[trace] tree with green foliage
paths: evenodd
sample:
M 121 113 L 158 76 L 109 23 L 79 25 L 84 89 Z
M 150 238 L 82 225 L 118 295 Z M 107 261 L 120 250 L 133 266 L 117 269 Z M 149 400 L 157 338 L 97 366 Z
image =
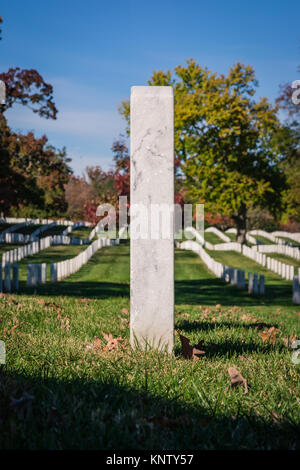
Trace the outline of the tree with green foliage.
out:
M 188 59 L 185 66 L 176 66 L 174 78 L 169 70 L 154 72 L 148 84 L 152 86 L 172 86 L 174 90 L 175 122 L 175 152 L 180 161 L 188 196 L 192 203 L 204 203 L 206 210 L 219 214 L 224 214 L 234 220 L 237 230 L 237 241 L 246 242 L 247 212 L 251 207 L 265 207 L 278 217 L 283 207 L 282 196 L 286 186 L 286 178 L 279 164 L 283 158 L 277 145 L 276 136 L 281 127 L 277 114 L 277 107 L 273 107 L 265 97 L 255 101 L 254 96 L 258 85 L 253 68 L 237 63 L 229 71 L 228 75 L 218 75 L 199 65 L 192 59 Z M 129 126 L 130 106 L 129 101 L 123 101 L 119 109 Z
M 0 78 L 6 85 L 6 103 L 0 106 L 0 211 L 14 216 L 35 217 L 45 216 L 50 217 L 60 216 L 66 213 L 67 207 L 65 196 L 65 186 L 72 172 L 69 166 L 70 159 L 66 157 L 66 149 L 58 150 L 48 144 L 48 140 L 45 135 L 37 139 L 31 131 L 26 134 L 17 133 L 11 130 L 4 114 L 8 109 L 17 104 L 28 107 L 35 113 L 47 119 L 56 119 L 57 111 L 53 97 L 53 88 L 51 84 L 46 83 L 38 71 L 31 69 L 21 69 L 16 67 L 0 74 Z

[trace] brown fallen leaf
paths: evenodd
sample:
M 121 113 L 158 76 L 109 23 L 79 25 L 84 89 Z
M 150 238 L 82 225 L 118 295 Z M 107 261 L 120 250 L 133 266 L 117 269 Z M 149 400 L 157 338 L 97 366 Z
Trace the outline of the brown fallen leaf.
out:
M 126 314 L 124 315 L 129 315 L 129 312 L 127 308 L 123 308 L 121 311 L 121 313 Z
M 293 334 L 295 335 L 292 335 L 288 338 L 281 338 L 281 339 L 284 343 L 287 348 L 290 348 L 291 346 L 297 338 L 297 335 Z
M 275 327 L 272 327 L 268 329 L 267 328 L 262 332 L 260 332 L 258 333 L 261 338 L 263 342 L 268 341 L 274 344 L 277 338 L 276 337 L 279 331 L 280 330 Z
M 61 329 L 64 329 L 68 331 L 70 330 L 70 322 L 68 317 L 64 317 L 66 318 L 62 318 L 61 321 L 60 325 Z
M 184 313 L 183 312 L 182 317 L 188 317 L 186 318 L 190 317 L 190 314 L 186 313 Z
M 198 360 L 200 355 L 204 355 L 205 351 L 198 349 L 202 347 L 203 347 L 204 341 L 202 341 L 198 344 L 194 346 L 194 347 L 190 345 L 190 340 L 184 336 L 180 334 L 179 335 L 180 339 L 182 348 L 182 351 L 184 358 L 188 359 L 192 358 L 194 360 Z
M 239 355 L 239 359 L 242 360 L 248 360 L 249 362 L 250 358 L 247 356 Z
M 88 349 L 94 349 L 98 350 L 101 349 L 102 342 L 101 341 L 99 337 L 95 336 L 94 339 L 93 343 L 86 342 L 85 344 L 85 348 Z
M 114 338 L 113 337 L 111 333 L 107 334 L 103 333 L 102 334 L 104 338 L 107 342 L 106 346 L 102 349 L 105 351 L 107 351 L 118 350 L 120 346 L 123 347 L 124 347 L 123 343 L 124 341 L 125 340 L 120 337 Z
M 228 373 L 230 377 L 231 381 L 231 385 L 233 388 L 238 386 L 240 385 L 244 385 L 244 394 L 246 394 L 248 393 L 248 389 L 247 382 L 246 380 L 234 366 L 232 366 L 228 368 Z

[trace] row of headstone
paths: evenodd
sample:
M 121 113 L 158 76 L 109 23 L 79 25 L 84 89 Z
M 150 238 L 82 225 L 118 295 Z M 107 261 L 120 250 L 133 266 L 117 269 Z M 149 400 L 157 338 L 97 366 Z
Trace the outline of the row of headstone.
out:
M 294 276 L 294 266 L 290 265 L 287 264 L 275 259 L 268 257 L 267 258 L 267 263 L 266 261 L 267 268 L 271 270 L 283 278 L 287 280 L 293 280 Z
M 287 256 L 288 256 L 297 260 L 300 260 L 300 251 L 299 247 L 293 247 L 285 245 L 260 245 L 257 250 L 261 253 L 272 253 L 281 254 Z
M 34 241 L 38 240 L 40 234 L 52 227 L 56 226 L 57 224 L 57 222 L 55 221 L 48 224 L 46 224 L 40 227 L 33 232 L 31 233 L 30 237 L 30 241 Z
M 268 257 L 263 253 L 254 249 L 244 245 L 242 249 L 242 254 L 247 257 L 253 260 L 257 263 L 270 270 L 287 280 L 292 280 L 294 275 L 294 266 L 287 264 L 273 258 Z M 276 246 L 277 245 L 271 245 Z
M 231 242 L 231 239 L 220 230 L 213 226 L 206 229 L 205 228 L 205 232 L 212 233 L 213 233 L 219 237 L 221 239 L 226 242 Z
M 283 231 L 275 231 L 271 234 L 277 237 L 281 237 L 290 239 L 293 241 L 300 243 L 300 232 L 294 233 L 287 232 Z
M 62 235 L 66 235 L 66 236 L 74 230 L 81 227 L 88 227 L 92 224 L 91 223 L 83 221 L 78 221 L 80 222 L 76 222 L 71 225 L 68 226 L 62 233 Z
M 35 242 L 31 242 L 30 244 L 24 245 L 12 250 L 7 251 L 2 254 L 2 261 L 1 265 L 4 266 L 8 263 L 14 263 L 20 261 L 24 258 L 31 256 L 38 253 L 40 250 L 39 242 L 37 241 Z M 49 242 L 49 240 L 44 239 L 43 244 L 46 247 Z
M 74 258 L 55 263 L 50 263 L 50 281 L 55 282 L 59 281 L 69 276 L 79 270 L 83 265 L 87 263 L 93 254 L 100 248 L 104 246 L 110 246 L 118 244 L 120 240 L 113 240 L 105 238 L 99 238 L 92 243 L 89 247 Z M 47 280 L 47 267 L 46 263 L 38 264 L 40 263 L 33 263 L 27 265 L 27 286 L 34 286 L 45 283 Z
M 224 271 L 222 277 L 225 281 L 239 288 L 245 288 L 245 271 L 243 270 L 227 266 L 224 266 Z
M 265 293 L 265 287 L 264 276 L 265 275 L 261 274 L 258 280 L 258 274 L 256 273 L 248 273 L 248 293 L 251 294 L 255 294 L 264 295 Z
M 11 265 L 10 263 L 6 263 L 4 267 L 0 266 L 0 292 L 17 292 L 19 288 L 19 266 L 16 264 Z M 3 275 L 4 273 L 4 277 L 3 279 Z
M 119 239 L 99 238 L 89 245 L 87 249 L 80 253 L 74 258 L 51 264 L 50 267 L 50 280 L 53 282 L 59 281 L 67 277 L 76 272 L 85 264 L 86 264 L 96 251 L 105 246 L 111 246 L 119 244 Z
M 282 240 L 277 237 L 273 234 L 265 231 L 266 230 L 262 230 L 256 229 L 257 230 L 252 230 L 248 232 L 250 235 L 254 235 L 261 236 L 271 241 L 276 244 L 279 244 Z
M 45 283 L 47 280 L 47 264 L 45 263 L 36 263 L 32 264 L 28 264 L 27 267 L 27 285 L 30 286 L 34 286 Z
M 29 234 L 25 234 L 19 233 L 10 232 L 8 233 L 2 234 L 1 238 L 1 242 L 9 244 L 9 243 L 13 244 L 18 243 L 28 243 L 30 240 L 30 236 Z
M 26 222 L 23 223 L 17 224 L 16 224 L 9 227 L 2 231 L 0 235 L 0 242 L 3 243 L 12 243 L 12 241 L 10 241 L 12 237 L 9 237 L 10 234 L 18 229 L 19 229 L 26 225 Z M 7 222 L 2 222 L 5 223 Z

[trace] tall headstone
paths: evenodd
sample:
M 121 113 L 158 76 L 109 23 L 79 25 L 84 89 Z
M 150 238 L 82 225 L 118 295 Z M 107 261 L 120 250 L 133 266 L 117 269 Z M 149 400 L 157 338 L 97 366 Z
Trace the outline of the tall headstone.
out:
M 300 289 L 299 280 L 297 276 L 294 276 L 293 281 L 293 303 L 297 305 L 299 305 L 300 303 Z
M 173 208 L 174 202 L 174 101 L 172 87 L 148 86 L 135 87 L 131 89 L 130 113 L 131 137 L 131 209 L 136 205 L 143 205 L 145 209 L 141 215 L 149 220 L 151 212 L 151 204 L 165 204 Z M 133 347 L 138 345 L 145 349 L 147 346 L 172 351 L 174 342 L 174 254 L 173 213 L 171 213 L 172 222 L 168 239 L 162 236 L 162 230 L 154 238 L 149 231 L 149 223 L 147 239 L 133 236 L 131 230 L 130 249 L 131 297 L 130 339 Z
M 6 263 L 4 269 L 4 288 L 6 292 L 10 292 L 11 290 L 11 265 L 10 263 Z
M 15 291 L 15 292 L 19 290 L 19 266 L 17 264 L 13 264 L 13 270 L 12 287 L 13 291 Z
M 259 293 L 260 295 L 264 295 L 265 293 L 265 287 L 264 276 L 265 275 L 261 274 L 259 280 Z

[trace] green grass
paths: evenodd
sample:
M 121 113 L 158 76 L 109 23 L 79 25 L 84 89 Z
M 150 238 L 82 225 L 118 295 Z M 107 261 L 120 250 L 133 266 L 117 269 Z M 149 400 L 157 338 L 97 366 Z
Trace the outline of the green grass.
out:
M 0 244 L 0 257 L 4 252 L 9 251 L 18 248 L 24 245 L 23 243 L 18 243 L 20 244 Z
M 258 235 L 252 235 L 253 237 L 264 244 L 269 245 L 271 245 L 275 243 L 273 242 L 269 239 L 265 237 Z
M 214 277 L 206 268 L 199 257 L 192 252 L 175 250 L 175 328 L 190 339 L 192 344 L 204 340 L 205 355 L 197 361 L 183 359 L 178 336 L 176 336 L 174 355 L 152 352 L 133 351 L 129 346 L 129 317 L 123 309 L 129 309 L 129 243 L 123 243 L 119 246 L 100 249 L 79 272 L 59 283 L 48 283 L 35 289 L 29 288 L 21 281 L 22 295 L 5 295 L 0 298 L 1 338 L 6 341 L 7 361 L 0 371 L 0 419 L 1 434 L 0 447 L 6 449 L 198 449 L 294 449 L 299 447 L 299 366 L 292 363 L 290 351 L 280 338 L 299 333 L 299 308 L 291 304 L 291 290 L 280 289 L 280 280 L 273 279 L 278 288 L 277 295 L 264 298 L 249 295 Z M 249 384 L 249 392 L 244 396 L 242 388 L 231 389 L 227 368 L 235 365 Z M 124 339 L 124 349 L 108 352 L 103 349 L 105 342 L 102 333 L 110 333 Z M 265 327 L 278 327 L 276 343 L 263 342 L 258 333 Z M 96 335 L 100 340 L 100 349 L 88 349 L 85 343 L 92 343 Z
M 47 278 L 50 279 L 50 264 L 72 258 L 79 254 L 80 252 L 85 250 L 87 247 L 83 245 L 56 245 L 40 251 L 36 254 L 32 256 L 25 258 L 19 262 L 19 279 L 25 281 L 27 278 L 27 265 L 31 263 L 47 263 Z
M 278 260 L 289 265 L 292 265 L 296 267 L 296 268 L 300 267 L 300 260 L 297 260 L 291 257 L 285 255 L 274 253 L 268 253 L 270 254 L 266 254 L 270 257 Z
M 205 241 L 206 241 L 213 244 L 217 244 L 224 243 L 224 239 L 223 241 L 219 236 L 214 233 L 210 232 L 204 232 L 204 237 Z
M 290 239 L 292 238 L 278 237 L 279 238 L 287 242 L 291 243 L 295 246 L 300 246 L 300 243 L 296 242 L 297 241 Z
M 81 238 L 85 239 L 88 238 L 91 231 L 91 228 L 87 227 L 80 227 L 80 228 L 73 230 L 69 235 L 69 236 L 77 238 Z

